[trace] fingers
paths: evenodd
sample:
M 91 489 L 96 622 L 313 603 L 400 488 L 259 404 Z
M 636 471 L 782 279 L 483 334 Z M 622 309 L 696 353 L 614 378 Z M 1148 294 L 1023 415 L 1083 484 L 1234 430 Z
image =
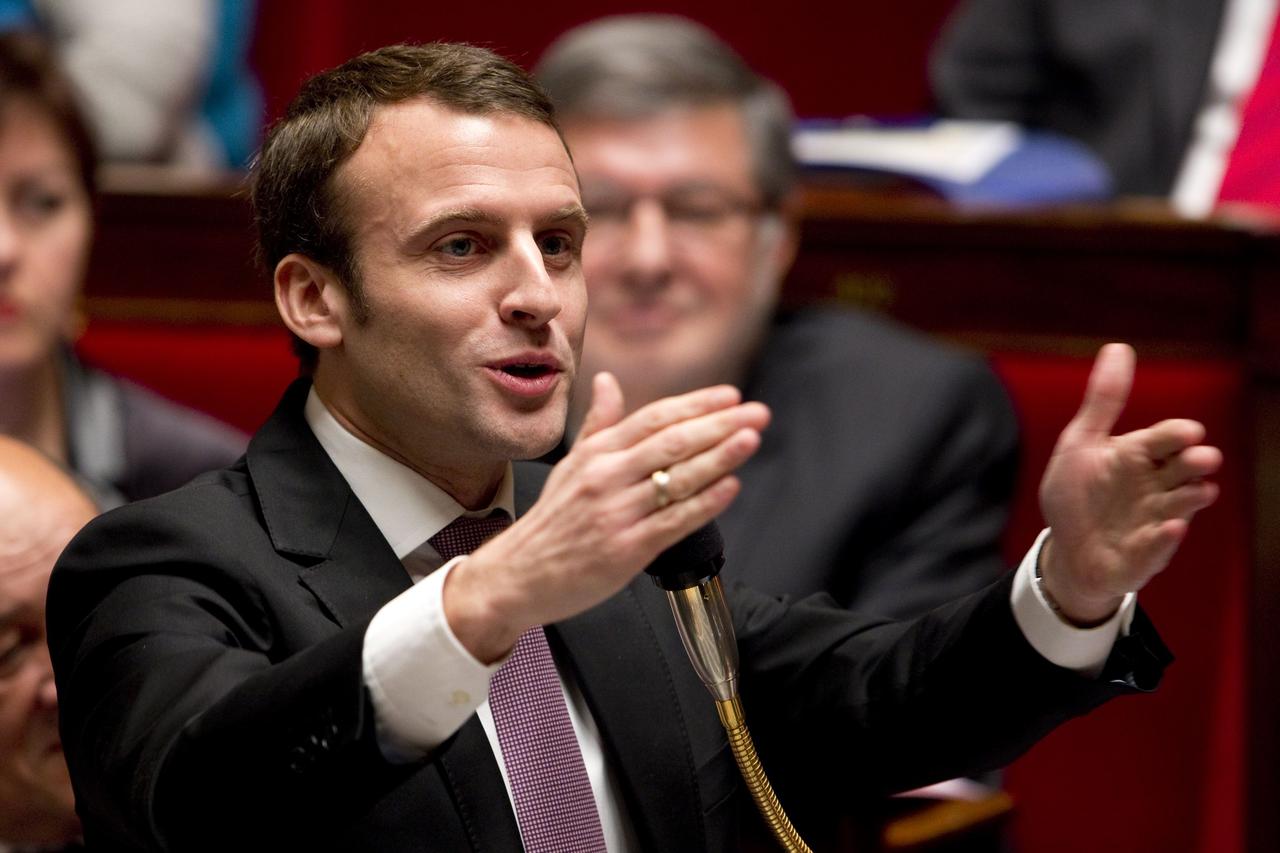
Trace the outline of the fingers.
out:
M 624 397 L 619 384 L 613 375 L 607 372 L 600 372 L 593 377 L 591 405 L 584 419 L 578 435 L 578 439 L 584 439 L 597 432 L 618 422 L 625 413 Z
M 1197 444 L 1205 438 L 1205 428 L 1196 421 L 1176 419 L 1167 420 L 1146 429 L 1138 430 L 1116 438 L 1117 445 L 1121 446 L 1154 468 L 1156 481 L 1162 488 L 1169 490 L 1214 474 L 1220 469 L 1223 459 L 1221 451 L 1215 447 Z
M 1160 463 L 1180 452 L 1204 440 L 1205 430 L 1201 424 L 1193 420 L 1181 419 L 1170 419 L 1158 423 L 1150 427 L 1132 432 L 1119 437 L 1120 441 L 1131 444 L 1153 462 Z
M 741 428 L 703 451 L 681 462 L 665 468 L 669 477 L 666 493 L 673 505 L 697 494 L 732 472 L 756 451 L 760 444 L 760 433 L 750 428 Z M 632 490 L 638 505 L 642 508 L 642 513 L 662 510 L 657 489 L 647 473 Z
M 1158 497 L 1159 508 L 1158 514 L 1165 519 L 1175 519 L 1188 520 L 1197 512 L 1211 505 L 1216 499 L 1220 490 L 1216 483 L 1205 481 L 1194 481 L 1167 492 Z
M 620 494 L 626 515 L 637 521 L 654 512 L 668 500 L 674 503 L 697 494 L 738 467 L 759 448 L 760 433 L 771 417 L 767 407 L 759 403 L 731 404 L 739 398 L 737 390 L 727 385 L 658 401 L 608 428 L 601 427 L 590 438 L 575 442 L 574 452 L 579 460 L 595 460 L 592 470 L 608 484 L 602 487 Z M 651 477 L 658 470 L 666 470 L 671 480 L 660 492 Z M 609 376 L 601 383 L 602 398 L 609 395 L 613 377 Z
M 731 503 L 741 489 L 740 482 L 735 476 L 727 475 L 691 497 L 674 503 L 646 519 L 644 525 L 648 527 L 648 534 L 653 537 L 651 541 L 657 553 L 664 550 L 716 517 Z
M 1083 433 L 1082 437 L 1098 438 L 1108 436 L 1119 417 L 1127 401 L 1134 374 L 1135 354 L 1132 348 L 1124 344 L 1108 344 L 1099 351 L 1088 381 L 1083 402 L 1068 428 L 1069 431 Z
M 1134 532 L 1130 540 L 1129 556 L 1141 576 L 1134 578 L 1130 586 L 1134 589 L 1140 588 L 1154 575 L 1167 566 L 1187 532 L 1189 525 L 1187 519 L 1171 518 Z
M 1155 475 L 1159 483 L 1166 489 L 1172 489 L 1186 483 L 1208 477 L 1218 472 L 1222 463 L 1222 453 L 1217 447 L 1199 445 L 1187 449 L 1167 460 L 1156 469 Z
M 740 399 L 740 392 L 731 386 L 723 385 L 702 389 L 651 403 L 613 425 L 611 429 L 597 429 L 591 439 L 596 450 L 608 451 L 624 449 L 674 424 L 736 405 Z
M 718 411 L 693 419 L 672 425 L 636 444 L 627 454 L 627 467 L 634 477 L 647 477 L 655 470 L 668 468 L 684 460 L 689 459 L 718 444 L 743 429 L 762 431 L 769 421 L 770 411 L 762 404 L 753 402 Z

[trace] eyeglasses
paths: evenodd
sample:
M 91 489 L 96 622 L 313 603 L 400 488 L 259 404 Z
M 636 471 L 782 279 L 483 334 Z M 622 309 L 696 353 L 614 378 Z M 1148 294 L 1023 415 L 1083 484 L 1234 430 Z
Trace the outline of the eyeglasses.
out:
M 673 188 L 657 195 L 636 195 L 617 187 L 583 186 L 583 203 L 590 218 L 590 239 L 601 240 L 616 239 L 623 235 L 634 219 L 637 205 L 642 202 L 654 202 L 662 211 L 669 234 L 673 240 L 726 240 L 738 236 L 745 236 L 746 228 L 754 218 L 763 212 L 763 207 L 758 201 L 719 187 L 697 185 Z

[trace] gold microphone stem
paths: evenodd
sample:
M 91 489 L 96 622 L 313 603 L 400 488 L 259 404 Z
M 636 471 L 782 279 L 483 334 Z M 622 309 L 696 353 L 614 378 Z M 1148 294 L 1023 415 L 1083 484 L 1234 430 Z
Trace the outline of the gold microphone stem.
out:
M 761 814 L 781 846 L 789 853 L 812 853 L 811 849 L 803 840 L 793 826 L 778 800 L 760 762 L 748 729 L 746 725 L 739 698 L 735 695 L 727 700 L 717 700 L 716 704 L 720 719 L 726 731 L 733 754 L 747 787 Z

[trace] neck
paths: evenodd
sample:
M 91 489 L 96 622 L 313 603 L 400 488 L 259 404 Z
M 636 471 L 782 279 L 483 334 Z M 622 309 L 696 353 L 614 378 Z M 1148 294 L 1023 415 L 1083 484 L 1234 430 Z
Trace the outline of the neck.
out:
M 496 497 L 506 471 L 506 463 L 501 463 L 494 469 L 484 472 L 465 473 L 458 471 L 446 471 L 415 466 L 408 462 L 398 459 L 448 494 L 467 510 L 479 510 L 489 505 Z
M 412 470 L 442 490 L 467 510 L 483 509 L 491 503 L 501 486 L 508 464 L 506 460 L 480 460 L 452 459 L 445 462 L 426 458 L 393 445 L 362 425 L 363 419 L 357 415 L 357 409 L 342 395 L 317 375 L 314 385 L 316 393 L 327 410 L 342 427 L 368 445 Z
M 10 371 L 0 371 L 0 432 L 30 444 L 59 462 L 67 462 L 67 451 L 64 426 L 65 420 L 61 395 L 63 377 L 57 358 L 50 358 L 32 367 Z

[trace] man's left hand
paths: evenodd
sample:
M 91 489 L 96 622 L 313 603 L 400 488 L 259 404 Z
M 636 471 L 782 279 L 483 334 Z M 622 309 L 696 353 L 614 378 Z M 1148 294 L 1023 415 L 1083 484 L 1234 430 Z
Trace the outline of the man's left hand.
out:
M 1082 406 L 1060 436 L 1040 485 L 1041 508 L 1051 532 L 1040 558 L 1046 591 L 1069 621 L 1086 626 L 1104 621 L 1115 612 L 1125 594 L 1140 589 L 1167 565 L 1187 531 L 1191 516 L 1217 499 L 1218 486 L 1203 479 L 1219 470 L 1223 456 L 1217 448 L 1200 444 L 1206 432 L 1201 424 L 1185 419 L 1166 420 L 1144 429 L 1113 437 L 1111 431 L 1127 401 L 1134 373 L 1135 352 L 1124 344 L 1110 344 L 1102 348 L 1094 364 Z

